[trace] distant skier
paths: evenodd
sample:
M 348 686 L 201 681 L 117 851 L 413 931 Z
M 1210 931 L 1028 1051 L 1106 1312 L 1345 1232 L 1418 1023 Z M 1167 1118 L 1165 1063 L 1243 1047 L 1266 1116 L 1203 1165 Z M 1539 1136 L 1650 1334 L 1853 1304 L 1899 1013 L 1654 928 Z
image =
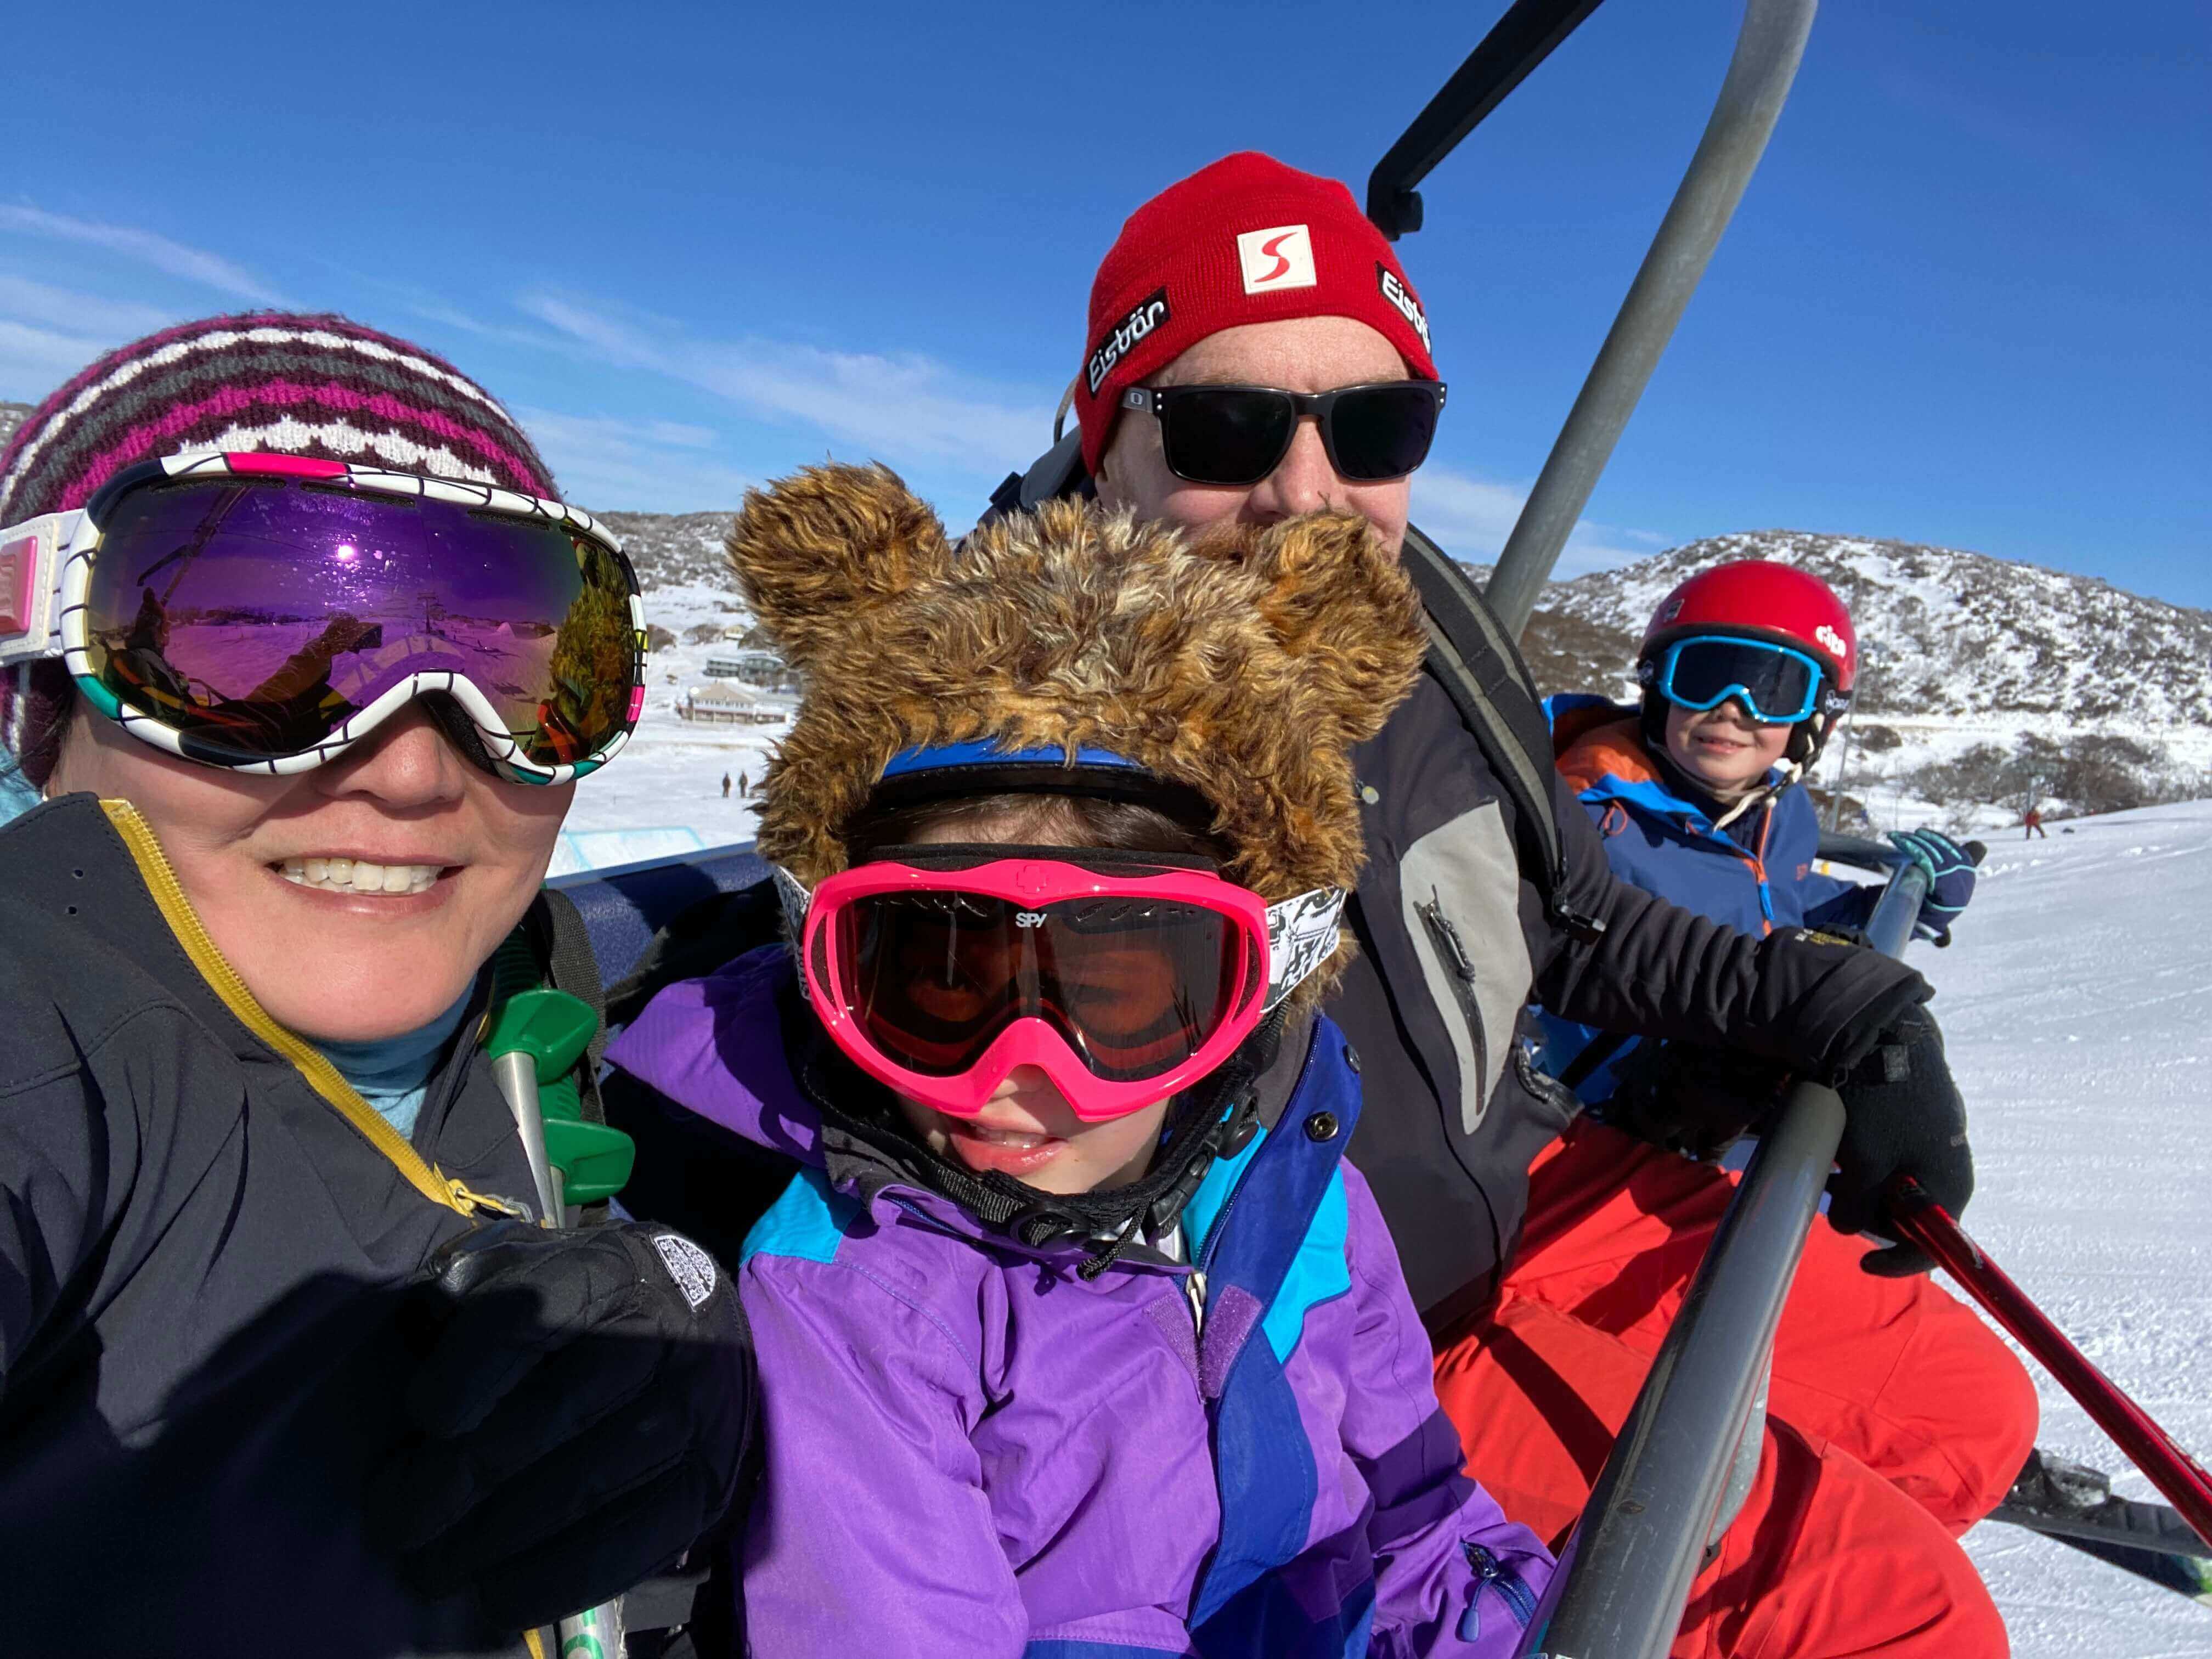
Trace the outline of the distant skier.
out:
M 750 795 L 750 786 L 748 775 L 741 771 L 738 775 L 738 793 L 740 799 L 747 799 Z
M 1801 781 L 1850 702 L 1858 653 L 1849 611 L 1823 581 L 1787 565 L 1741 560 L 1703 572 L 1678 586 L 1656 610 L 1638 655 L 1639 707 L 1583 695 L 1549 700 L 1559 769 L 1595 823 L 1614 873 L 1653 893 L 1753 933 L 1858 927 L 1881 891 L 1814 873 L 1818 821 Z M 1543 1065 L 1591 1109 L 1532 1165 L 1523 1249 L 1508 1272 L 1495 1324 L 1502 1336 L 1468 1373 L 1478 1390 L 1493 1369 L 1516 1375 L 1587 1367 L 1571 1357 L 1602 1345 L 1654 1354 L 1738 1180 L 1711 1161 L 1772 1101 L 1778 1073 L 1695 1045 L 1634 1042 L 1546 1015 Z M 1776 1486 L 1829 1489 L 1861 1518 L 1850 1548 L 1932 1561 L 1944 1531 L 1959 1534 L 1999 1503 L 2033 1442 L 2036 1395 L 2021 1364 L 1972 1312 L 1924 1277 L 1877 1276 L 1892 1265 L 1861 1241 L 1813 1230 L 1773 1348 L 1770 1422 L 1797 1455 L 1778 1460 Z M 1546 1422 L 1501 1421 L 1494 1437 L 1516 1446 L 1517 1466 L 1480 1436 L 1469 1449 L 1509 1510 L 1545 1529 L 1586 1491 L 1589 1470 L 1563 1413 Z M 1934 878 L 1917 927 L 1941 944 L 1974 890 L 1971 859 L 1945 836 L 1923 830 L 1892 839 Z M 1933 1026 L 1899 1052 L 1915 1069 L 1942 1054 Z M 1785 1574 L 1769 1593 L 1777 1609 L 1820 1589 Z M 1559 1506 L 1545 1513 L 1520 1496 L 1523 1481 Z M 1995 1651 L 1966 1637 L 1948 1651 Z
M 2024 840 L 2039 837 L 2048 839 L 2047 832 L 2044 828 L 2042 816 L 2039 809 L 2031 806 L 2024 814 Z
M 730 775 L 726 772 L 721 778 L 721 796 L 726 800 L 731 797 L 732 781 Z

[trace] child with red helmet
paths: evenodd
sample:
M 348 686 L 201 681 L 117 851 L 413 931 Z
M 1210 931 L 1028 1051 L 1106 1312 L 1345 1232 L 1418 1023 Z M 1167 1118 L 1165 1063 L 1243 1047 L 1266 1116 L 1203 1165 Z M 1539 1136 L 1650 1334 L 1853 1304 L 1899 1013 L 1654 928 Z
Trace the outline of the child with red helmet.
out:
M 1685 1626 L 1734 1654 L 1808 1651 L 1841 1584 L 1899 1584 L 1904 1561 L 1942 1580 L 1922 1609 L 1946 1655 L 2001 1655 L 2003 1632 L 1966 1557 L 1947 1545 L 2001 1499 L 2033 1444 L 2035 1393 L 2019 1364 L 1971 1311 L 1923 1276 L 1886 1276 L 1899 1267 L 1856 1238 L 1814 1228 L 1772 1352 L 1766 1456 L 1743 1511 L 1693 1596 Z M 1507 1271 L 1483 1352 L 1443 1384 L 1445 1401 L 1511 1397 L 1497 1383 L 1517 1382 L 1536 1408 L 1469 1444 L 1507 1510 L 1549 1536 L 1571 1521 L 1604 1446 L 1574 1424 L 1574 1406 L 1606 1420 L 1626 1410 L 1736 1188 L 1735 1174 L 1678 1151 L 1711 1153 L 1739 1133 L 1777 1078 L 1737 1066 L 1718 1052 L 1636 1042 L 1545 1016 L 1544 1066 L 1593 1106 L 1533 1162 L 1522 1248 Z M 1622 879 L 1754 933 L 1863 923 L 1875 893 L 1813 872 L 1819 826 L 1801 781 L 1851 701 L 1859 647 L 1847 609 L 1828 586 L 1804 570 L 1744 560 L 1703 572 L 1674 589 L 1657 608 L 1638 653 L 1640 707 L 1586 696 L 1551 700 L 1558 763 L 1596 823 L 1612 868 Z M 1946 840 L 1924 833 L 1901 842 L 1939 872 L 1921 929 L 1940 938 L 1972 890 L 1969 860 Z
M 1644 696 L 1635 709 L 1594 696 L 1559 696 L 1548 702 L 1559 765 L 1597 824 L 1616 876 L 1754 934 L 1801 926 L 1850 932 L 1866 922 L 1880 890 L 1814 872 L 1819 830 L 1814 806 L 1797 784 L 1816 763 L 1837 723 L 1851 705 L 1860 652 L 1849 611 L 1828 585 L 1808 571 L 1766 560 L 1739 560 L 1717 566 L 1680 583 L 1653 612 L 1635 666 Z M 1936 831 L 1923 830 L 1892 837 L 1906 857 L 1926 866 L 1932 880 L 1917 921 L 1918 935 L 1945 945 L 1974 888 L 1973 863 L 1963 849 Z M 1547 1017 L 1547 1066 L 1594 1106 L 1611 1097 L 1633 1045 Z

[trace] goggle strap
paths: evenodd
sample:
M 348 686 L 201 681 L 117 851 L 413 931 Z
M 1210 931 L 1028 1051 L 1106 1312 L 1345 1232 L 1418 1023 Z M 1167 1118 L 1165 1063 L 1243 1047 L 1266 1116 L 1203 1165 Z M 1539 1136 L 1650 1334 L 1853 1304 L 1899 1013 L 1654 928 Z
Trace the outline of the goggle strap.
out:
M 59 592 L 63 571 L 87 515 L 82 508 L 44 515 L 0 530 L 0 666 L 61 656 Z
M 1272 1012 L 1299 985 L 1334 954 L 1340 943 L 1340 920 L 1346 896 L 1345 890 L 1334 886 L 1315 890 L 1269 905 L 1266 911 L 1269 945 L 1269 981 L 1262 1012 Z
M 770 864 L 770 868 L 785 921 L 795 939 L 801 932 L 811 903 L 811 890 L 782 865 Z

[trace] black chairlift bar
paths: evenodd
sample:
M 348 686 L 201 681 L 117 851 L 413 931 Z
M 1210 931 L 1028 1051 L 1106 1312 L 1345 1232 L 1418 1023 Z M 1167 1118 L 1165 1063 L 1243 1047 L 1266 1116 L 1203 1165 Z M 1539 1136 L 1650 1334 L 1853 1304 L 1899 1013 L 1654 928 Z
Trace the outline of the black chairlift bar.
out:
M 1754 1455 L 1764 1420 L 1757 1414 L 1778 1323 L 1844 1128 L 1844 1105 L 1832 1089 L 1802 1080 L 1791 1087 L 1760 1143 L 1594 1488 L 1531 1631 L 1531 1659 L 1662 1659 L 1672 1644 L 1707 1544 L 1732 1520 L 1723 1504 L 1742 1500 L 1730 1473 Z M 1896 868 L 1864 930 L 1875 948 L 1901 955 L 1929 888 L 1925 866 L 1909 861 Z
M 1424 209 L 1416 186 L 1601 3 L 1602 0 L 1516 0 L 1372 170 L 1367 186 L 1366 216 L 1393 241 L 1421 229 Z

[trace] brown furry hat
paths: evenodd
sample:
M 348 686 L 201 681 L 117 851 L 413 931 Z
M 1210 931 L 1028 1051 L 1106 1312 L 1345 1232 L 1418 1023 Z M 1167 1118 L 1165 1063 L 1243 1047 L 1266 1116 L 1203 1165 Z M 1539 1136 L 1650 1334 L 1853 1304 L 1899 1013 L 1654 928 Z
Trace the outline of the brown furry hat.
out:
M 1235 852 L 1224 875 L 1273 902 L 1319 887 L 1353 885 L 1363 854 L 1348 748 L 1375 733 L 1412 686 L 1426 644 L 1413 585 L 1356 515 L 1319 515 L 1192 544 L 1178 531 L 1061 501 L 982 526 L 955 549 L 935 515 L 884 467 L 813 467 L 748 495 L 726 544 L 749 603 L 804 681 L 799 714 L 767 774 L 758 849 L 811 886 L 848 865 L 842 832 L 901 750 L 981 740 L 1016 749 L 1103 749 L 1200 794 L 1213 809 L 1212 832 Z

